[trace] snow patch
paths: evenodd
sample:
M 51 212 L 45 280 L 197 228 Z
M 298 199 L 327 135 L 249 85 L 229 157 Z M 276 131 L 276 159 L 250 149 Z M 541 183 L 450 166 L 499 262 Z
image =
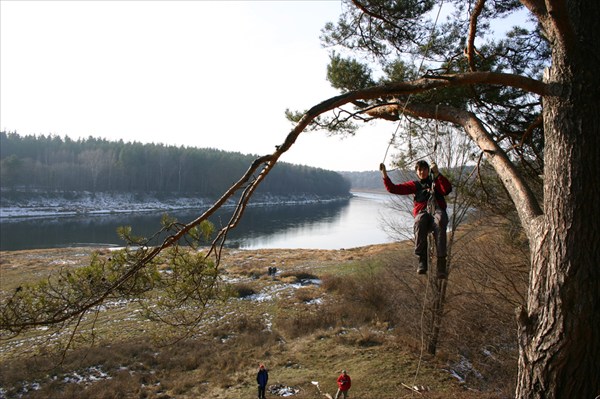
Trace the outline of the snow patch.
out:
M 466 376 L 472 375 L 479 379 L 483 379 L 483 375 L 474 368 L 472 363 L 465 357 L 461 355 L 461 360 L 458 362 L 452 365 L 452 367 L 448 372 L 461 383 L 466 383 Z
M 84 215 L 95 214 L 116 214 L 163 211 L 178 211 L 183 210 L 206 209 L 215 202 L 207 197 L 182 196 L 164 197 L 164 195 L 148 193 L 124 193 L 77 191 L 78 192 L 48 191 L 28 189 L 22 190 L 12 190 L 4 189 L 0 198 L 0 218 L 4 219 L 19 218 L 31 218 Z M 335 202 L 349 197 L 344 196 L 329 198 L 324 198 L 314 194 L 297 195 L 288 197 L 263 194 L 254 196 L 251 206 L 290 205 Z M 230 200 L 223 206 L 232 207 L 236 205 L 236 201 Z
M 297 394 L 299 393 L 299 389 L 298 389 L 280 384 L 276 384 L 278 385 L 273 385 L 269 386 L 268 391 L 272 394 L 277 396 L 286 397 L 292 396 Z

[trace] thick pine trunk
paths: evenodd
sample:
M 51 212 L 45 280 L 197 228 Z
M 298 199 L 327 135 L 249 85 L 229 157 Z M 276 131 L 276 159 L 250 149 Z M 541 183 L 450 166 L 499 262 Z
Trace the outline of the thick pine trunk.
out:
M 577 37 L 572 42 L 553 43 L 553 64 L 545 78 L 548 83 L 557 83 L 558 95 L 544 98 L 544 126 L 545 134 L 544 217 L 534 222 L 538 228 L 530 236 L 532 265 L 527 306 L 521 313 L 519 319 L 519 373 L 516 398 L 595 398 L 600 392 L 600 200 L 597 180 L 600 175 L 600 75 L 597 70 L 599 58 L 598 44 L 590 40 L 598 37 L 598 21 L 582 9 L 587 3 L 570 2 L 569 15 Z

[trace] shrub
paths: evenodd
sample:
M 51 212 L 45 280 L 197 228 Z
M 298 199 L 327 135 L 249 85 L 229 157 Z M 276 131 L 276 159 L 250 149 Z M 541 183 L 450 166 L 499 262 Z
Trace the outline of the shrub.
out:
M 231 288 L 235 296 L 239 298 L 245 298 L 250 296 L 256 294 L 256 292 L 254 288 L 248 284 L 244 283 L 240 283 L 233 285 Z

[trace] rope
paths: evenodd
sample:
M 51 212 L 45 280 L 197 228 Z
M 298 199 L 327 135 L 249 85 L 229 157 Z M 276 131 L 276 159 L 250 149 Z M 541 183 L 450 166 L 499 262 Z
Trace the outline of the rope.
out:
M 424 295 L 420 320 L 421 338 L 421 348 L 416 371 L 411 385 L 414 387 L 419 373 L 422 361 L 425 345 L 424 323 L 424 319 L 426 307 L 429 284 L 429 278 L 428 278 Z M 429 197 L 427 206 L 429 214 L 433 217 L 437 208 L 437 200 L 435 196 L 435 181 L 432 176 L 431 192 Z M 433 156 L 432 162 L 436 162 L 437 154 L 438 128 L 438 122 L 437 117 L 438 107 L 436 104 L 436 112 L 435 117 L 436 121 L 435 132 Z M 433 238 L 433 234 L 428 236 L 429 243 L 428 247 L 429 249 L 428 260 L 431 266 L 432 265 L 433 253 L 433 247 L 437 244 Z M 412 390 L 411 397 L 414 396 L 414 390 Z
M 423 67 L 424 61 L 426 57 L 431 46 L 433 37 L 441 12 L 444 2 L 444 0 L 442 0 L 439 7 L 434 23 L 431 29 L 430 36 L 428 43 L 420 63 L 417 75 L 421 76 L 420 75 Z M 406 109 L 412 97 L 412 93 L 410 93 L 406 100 L 401 112 L 399 115 L 399 119 L 398 124 L 390 140 L 386 149 L 382 163 L 385 163 L 389 149 L 394 142 L 401 123 L 400 115 L 404 115 Z
M 401 120 L 399 120 L 399 121 L 390 141 L 391 142 L 389 142 L 384 155 L 382 163 L 385 163 L 386 157 L 387 159 L 388 152 L 392 144 L 394 143 L 395 139 L 396 136 L 400 126 Z M 411 94 L 407 100 L 407 102 L 404 109 L 405 109 L 409 99 L 412 94 Z
M 421 348 L 417 366 L 412 384 L 414 387 L 419 374 L 424 352 L 425 346 L 424 321 L 427 299 L 429 285 L 429 281 L 427 281 L 424 296 L 420 320 L 421 340 Z M 439 8 L 435 20 L 430 33 L 430 38 L 420 63 L 417 75 L 420 75 L 423 67 L 424 61 L 430 48 L 434 34 L 444 2 L 444 0 L 441 0 Z M 399 115 L 399 120 L 395 130 L 386 148 L 382 162 L 385 163 L 391 145 L 394 144 L 401 122 L 400 115 L 404 115 L 406 109 L 412 97 L 412 92 L 407 98 L 402 109 L 402 111 Z M 437 123 L 436 125 L 436 136 L 434 146 L 434 157 L 437 150 Z M 414 390 L 411 390 L 411 396 L 414 396 Z M 436 107 L 436 122 L 437 120 L 437 105 Z
M 424 295 L 422 309 L 420 320 L 421 338 L 421 348 L 416 371 L 411 386 L 414 387 L 419 374 L 420 369 L 422 361 L 425 346 L 424 325 L 424 319 L 426 307 L 428 289 L 429 285 L 429 281 L 427 281 L 426 284 L 425 294 Z M 411 398 L 414 394 L 414 390 L 411 394 Z
M 437 149 L 439 132 L 438 129 L 439 123 L 438 116 L 438 112 L 439 104 L 436 104 L 435 115 L 435 132 L 432 161 L 437 164 Z

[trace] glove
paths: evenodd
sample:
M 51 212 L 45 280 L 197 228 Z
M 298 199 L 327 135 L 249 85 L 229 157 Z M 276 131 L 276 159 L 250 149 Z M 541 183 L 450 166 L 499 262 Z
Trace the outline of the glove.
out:
M 430 170 L 434 178 L 437 178 L 439 174 L 439 172 L 438 167 L 436 163 L 432 163 L 430 167 Z
M 387 178 L 387 172 L 386 167 L 384 163 L 381 163 L 379 167 L 380 170 L 383 178 Z

